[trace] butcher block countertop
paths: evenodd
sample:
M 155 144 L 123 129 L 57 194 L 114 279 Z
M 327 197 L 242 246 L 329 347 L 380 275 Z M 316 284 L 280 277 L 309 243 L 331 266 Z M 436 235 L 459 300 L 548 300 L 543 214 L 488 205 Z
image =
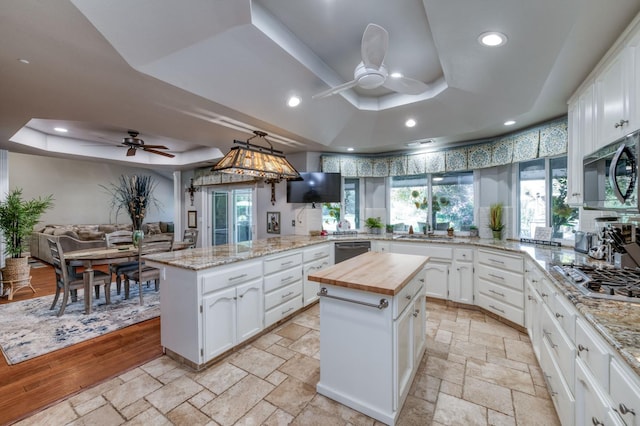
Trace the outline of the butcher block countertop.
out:
M 395 296 L 422 268 L 430 260 L 427 256 L 374 252 L 368 252 L 309 275 L 308 279 L 312 281 L 391 296 Z

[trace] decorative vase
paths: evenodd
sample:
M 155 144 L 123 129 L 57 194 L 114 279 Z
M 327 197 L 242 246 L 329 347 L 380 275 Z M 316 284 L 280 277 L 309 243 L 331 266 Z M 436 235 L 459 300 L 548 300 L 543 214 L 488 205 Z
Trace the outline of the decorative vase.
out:
M 5 268 L 2 269 L 2 276 L 3 280 L 8 281 L 17 281 L 28 280 L 30 273 L 30 267 L 28 263 L 28 258 L 26 257 L 12 258 L 10 257 L 5 259 Z
M 132 242 L 134 247 L 138 247 L 139 244 L 142 240 L 144 236 L 144 234 L 142 230 L 141 229 L 137 229 L 132 232 Z
M 496 230 L 492 231 L 493 235 L 493 238 L 496 240 L 501 240 L 502 236 L 502 232 L 501 230 L 495 231 Z

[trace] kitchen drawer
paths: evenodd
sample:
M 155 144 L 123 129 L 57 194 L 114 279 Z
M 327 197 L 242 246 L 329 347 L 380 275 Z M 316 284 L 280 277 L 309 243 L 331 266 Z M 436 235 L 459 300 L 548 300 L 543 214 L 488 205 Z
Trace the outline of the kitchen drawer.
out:
M 264 274 L 266 275 L 270 274 L 302 264 L 302 253 L 298 251 L 298 252 L 286 255 L 275 257 L 271 257 L 264 260 Z
M 522 292 L 524 288 L 522 275 L 482 264 L 478 265 L 477 273 L 478 277 L 483 278 L 488 281 L 496 283 Z
M 551 397 L 562 425 L 574 425 L 575 401 L 572 390 L 573 384 L 571 382 L 571 389 L 566 381 L 565 381 L 558 365 L 554 360 L 551 349 L 547 340 L 543 339 L 540 354 L 540 366 Z
M 462 262 L 472 262 L 473 260 L 473 249 L 471 248 L 455 248 L 453 254 L 453 256 L 454 260 Z
M 608 392 L 609 388 L 609 368 L 610 356 L 607 344 L 593 331 L 592 327 L 581 318 L 576 318 L 576 336 L 575 343 L 578 357 L 582 359 L 593 375 L 601 388 Z
M 613 407 L 628 426 L 636 426 L 640 425 L 640 384 L 637 379 L 637 375 L 627 369 L 615 359 L 611 359 L 610 374 L 610 395 L 613 403 Z
M 221 267 L 218 271 L 204 275 L 201 279 L 202 285 L 202 293 L 204 294 L 221 289 L 226 287 L 243 283 L 259 278 L 262 278 L 262 262 L 259 261 L 255 262 L 242 262 L 235 266 Z
M 332 249 L 332 246 L 328 244 L 323 244 L 323 245 L 316 247 L 305 249 L 303 252 L 303 262 L 305 263 L 327 257 L 329 257 Z
M 574 384 L 574 377 L 575 347 L 572 342 L 561 329 L 560 325 L 554 318 L 553 314 L 547 307 L 543 305 L 542 331 L 543 340 L 547 342 L 553 355 L 555 360 L 558 365 L 565 380 L 569 385 L 570 390 L 573 392 Z
M 392 242 L 390 249 L 392 253 L 407 254 L 412 254 L 428 256 L 432 259 L 429 260 L 451 261 L 453 254 L 453 248 L 442 245 L 428 245 L 418 242 L 412 243 Z
M 279 288 L 276 290 L 269 293 L 265 294 L 265 310 L 268 310 L 287 301 L 296 297 L 300 297 L 302 290 L 302 281 L 300 280 L 284 287 Z
M 396 319 L 411 302 L 415 295 L 419 292 L 423 293 L 425 274 L 424 270 L 421 270 L 402 290 L 393 297 L 393 318 Z
M 554 308 L 552 311 L 555 318 L 558 322 L 571 341 L 571 342 L 575 342 L 576 316 L 577 312 L 574 306 L 568 301 L 565 298 L 562 294 L 557 294 L 555 299 Z
M 557 293 L 555 286 L 549 282 L 547 278 L 541 278 L 534 283 L 534 284 L 543 301 L 552 311 L 555 309 Z
M 513 306 L 496 300 L 482 293 L 478 293 L 478 306 L 483 308 L 517 324 L 523 326 L 524 324 L 524 313 L 522 309 Z
M 578 425 L 619 425 L 623 424 L 621 420 L 617 420 L 611 414 L 611 404 L 607 396 L 607 392 L 601 388 L 596 378 L 591 374 L 592 372 L 587 364 L 581 358 L 576 358 L 575 371 L 576 378 L 575 387 L 575 397 L 577 406 L 575 424 Z
M 480 249 L 478 251 L 478 261 L 482 264 L 490 265 L 496 267 L 509 270 L 515 272 L 522 273 L 524 262 L 522 257 L 510 255 L 505 252 L 497 252 Z
M 272 291 L 284 286 L 288 285 L 297 281 L 301 281 L 303 277 L 302 269 L 302 265 L 298 265 L 298 266 L 282 271 L 275 273 L 264 278 L 264 290 L 265 294 Z
M 478 280 L 478 291 L 494 299 L 514 306 L 523 309 L 524 307 L 524 295 L 522 291 L 499 285 L 480 277 Z
M 290 300 L 265 312 L 265 328 L 284 318 L 302 308 L 302 297 L 297 297 Z

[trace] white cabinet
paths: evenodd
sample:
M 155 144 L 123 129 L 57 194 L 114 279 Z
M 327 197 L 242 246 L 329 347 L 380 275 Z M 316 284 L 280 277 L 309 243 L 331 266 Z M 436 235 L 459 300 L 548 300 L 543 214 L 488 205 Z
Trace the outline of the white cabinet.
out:
M 576 403 L 575 420 L 575 425 L 624 425 L 622 421 L 613 411 L 608 397 L 592 374 L 583 360 L 578 358 L 575 365 L 575 373 L 576 377 L 575 388 L 575 399 Z
M 610 367 L 610 386 L 611 390 L 610 394 L 614 410 L 628 426 L 640 426 L 640 384 L 637 376 L 621 363 L 613 359 Z
M 374 240 L 372 241 L 371 242 L 371 250 L 377 252 L 390 252 L 390 244 L 388 241 Z
M 332 244 L 322 244 L 324 245 L 303 250 L 303 306 L 307 306 L 319 299 L 318 298 L 319 285 L 317 282 L 309 281 L 308 278 L 309 274 L 320 270 L 334 264 L 333 257 Z
M 581 206 L 583 202 L 583 157 L 595 150 L 595 84 L 591 83 L 583 89 L 580 95 L 574 102 L 569 105 L 568 124 L 569 135 L 567 159 L 567 165 L 568 169 L 567 174 L 567 200 L 568 204 L 576 206 Z
M 450 264 L 429 262 L 424 266 L 426 288 L 425 292 L 427 296 L 442 299 L 447 299 L 448 281 Z
M 247 283 L 217 291 L 207 295 L 203 299 L 204 351 L 205 362 L 226 351 L 259 332 L 263 329 L 262 306 L 262 280 L 254 280 Z
M 541 369 L 551 397 L 562 425 L 572 425 L 580 423 L 574 423 L 575 405 L 575 400 L 572 392 L 552 354 L 552 349 L 548 340 L 542 340 L 538 357 Z
M 453 260 L 450 271 L 448 286 L 448 299 L 454 301 L 467 304 L 474 304 L 474 279 L 473 248 L 455 248 L 453 254 Z
M 303 303 L 303 272 L 302 263 L 303 255 L 301 250 L 292 250 L 281 254 L 275 255 L 265 258 L 264 263 L 264 326 L 267 327 L 290 315 L 302 307 Z
M 519 325 L 524 325 L 524 294 L 523 257 L 502 252 L 484 249 L 477 249 L 478 262 L 476 278 L 476 304 L 489 311 L 494 313 Z
M 542 301 L 539 295 L 535 289 L 531 284 L 527 284 L 525 291 L 525 323 L 532 345 L 534 352 L 539 360 L 540 358 L 540 354 L 542 339 L 542 332 L 541 321 L 538 319 L 541 317 Z
M 426 273 L 425 292 L 426 296 L 442 299 L 448 299 L 449 283 L 449 273 L 453 257 L 453 248 L 445 245 L 427 244 L 419 242 L 414 243 L 400 242 L 393 242 L 390 246 L 391 253 L 410 254 L 429 256 L 429 262 L 425 265 L 424 270 Z

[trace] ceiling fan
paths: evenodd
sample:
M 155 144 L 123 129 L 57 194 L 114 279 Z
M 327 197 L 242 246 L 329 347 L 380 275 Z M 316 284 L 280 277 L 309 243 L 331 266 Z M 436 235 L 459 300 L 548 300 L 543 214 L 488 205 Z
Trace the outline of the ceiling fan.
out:
M 176 156 L 166 152 L 158 151 L 161 149 L 165 150 L 170 149 L 165 146 L 161 145 L 145 145 L 142 139 L 138 138 L 139 132 L 133 130 L 129 130 L 128 133 L 129 137 L 124 137 L 122 144 L 128 147 L 126 156 L 134 156 L 137 150 L 141 149 L 144 151 L 172 158 Z
M 428 89 L 428 85 L 421 81 L 402 76 L 396 77 L 389 76 L 384 60 L 388 49 L 388 33 L 385 29 L 378 25 L 371 23 L 367 25 L 363 35 L 361 45 L 361 54 L 362 60 L 355 68 L 353 80 L 342 84 L 319 93 L 312 96 L 313 100 L 336 94 L 356 86 L 365 89 L 373 89 L 381 86 L 396 92 L 404 94 L 415 95 L 422 93 Z

